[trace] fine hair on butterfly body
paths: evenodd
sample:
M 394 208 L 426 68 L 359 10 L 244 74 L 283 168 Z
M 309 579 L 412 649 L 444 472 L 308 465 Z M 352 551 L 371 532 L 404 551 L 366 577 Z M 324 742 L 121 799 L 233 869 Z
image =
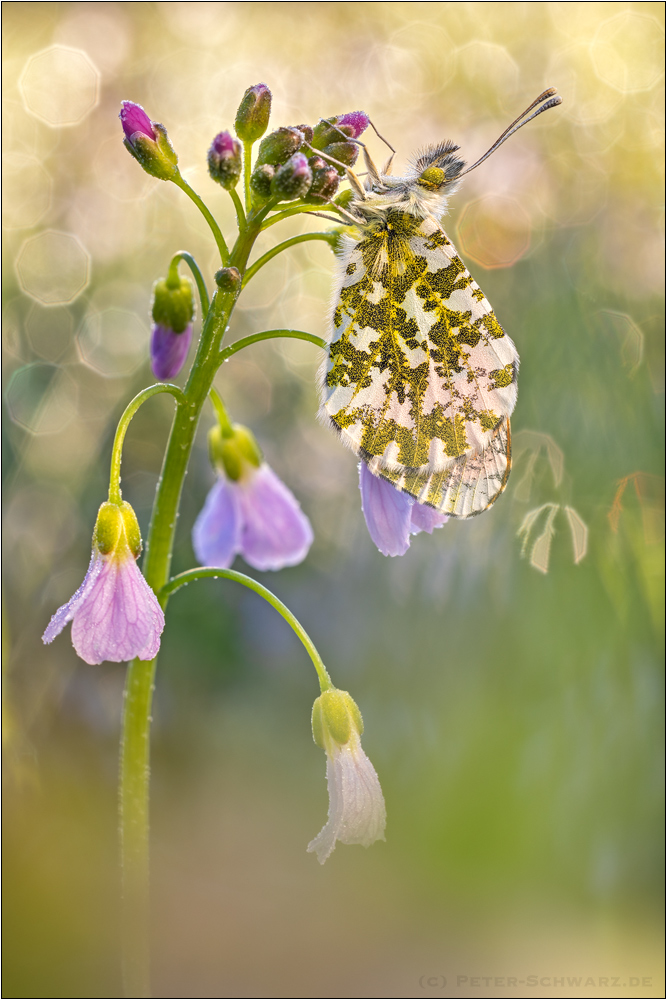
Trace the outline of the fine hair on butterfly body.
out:
M 363 184 L 348 170 L 353 196 L 343 215 L 356 230 L 356 235 L 341 237 L 328 356 L 321 371 L 321 417 L 367 465 L 370 471 L 422 503 L 461 519 L 486 511 L 505 488 L 511 465 L 510 419 L 517 397 L 518 354 L 478 285 L 472 278 L 439 222 L 462 176 L 478 166 L 512 134 L 538 114 L 562 102 L 552 89 L 545 91 L 502 134 L 489 150 L 466 171 L 455 144 L 449 141 L 420 150 L 404 178 L 390 175 L 391 160 L 380 174 L 362 144 L 367 171 Z

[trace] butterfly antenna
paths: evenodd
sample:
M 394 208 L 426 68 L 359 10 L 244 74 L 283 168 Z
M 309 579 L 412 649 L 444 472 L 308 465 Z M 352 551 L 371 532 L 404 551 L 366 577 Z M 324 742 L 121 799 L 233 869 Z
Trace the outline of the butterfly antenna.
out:
M 488 150 L 471 166 L 458 175 L 460 177 L 476 168 L 494 152 L 498 147 L 523 126 L 543 112 L 562 103 L 562 98 L 556 94 L 556 88 L 549 88 L 533 101 L 505 130 Z M 527 118 L 525 117 L 538 105 L 542 105 Z

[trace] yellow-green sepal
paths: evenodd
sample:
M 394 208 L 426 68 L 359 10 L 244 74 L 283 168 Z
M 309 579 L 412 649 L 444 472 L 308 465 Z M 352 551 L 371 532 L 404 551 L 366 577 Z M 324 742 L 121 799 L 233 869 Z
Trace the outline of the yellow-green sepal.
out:
M 322 693 L 315 701 L 312 713 L 312 727 L 314 742 L 325 751 L 332 741 L 341 747 L 348 743 L 354 731 L 358 737 L 363 733 L 363 721 L 358 707 L 348 692 L 332 688 Z

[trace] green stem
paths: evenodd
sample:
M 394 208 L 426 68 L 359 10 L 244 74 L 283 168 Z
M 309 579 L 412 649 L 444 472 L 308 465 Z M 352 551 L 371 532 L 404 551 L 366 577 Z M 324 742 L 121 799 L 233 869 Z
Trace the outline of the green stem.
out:
M 245 229 L 246 223 L 246 218 L 242 202 L 236 190 L 233 188 L 228 191 L 234 204 L 236 212 L 239 230 Z
M 177 402 L 184 401 L 184 395 L 181 389 L 177 386 L 165 383 L 160 383 L 147 388 L 141 392 L 129 403 L 121 417 L 116 430 L 112 451 L 108 500 L 119 505 L 123 499 L 120 487 L 120 473 L 123 443 L 130 421 L 142 404 L 154 395 L 167 392 L 171 394 L 176 398 Z
M 122 915 L 124 958 L 124 992 L 129 999 L 149 996 L 148 875 L 149 734 L 155 663 L 135 659 L 129 664 L 126 681 L 121 741 L 120 808 L 120 834 L 123 893 Z M 172 391 L 177 397 L 177 404 L 152 513 L 143 564 L 143 575 L 157 594 L 168 581 L 181 493 L 201 411 L 220 363 L 220 346 L 239 292 L 238 288 L 234 291 L 215 293 L 204 321 L 196 356 L 185 389 L 163 385 L 147 391 Z M 244 274 L 249 256 L 269 206 L 249 218 L 230 255 L 221 237 L 217 242 L 226 264 Z M 199 204 L 197 197 L 183 181 L 180 185 Z M 169 597 L 166 593 L 160 600 L 164 608 Z
M 311 659 L 317 673 L 321 691 L 329 690 L 333 685 L 322 660 L 314 644 L 303 627 L 289 609 L 270 591 L 260 583 L 242 573 L 227 569 L 205 567 L 184 572 L 172 578 L 160 591 L 160 598 L 167 597 L 184 585 L 202 578 L 223 578 L 233 580 L 252 590 L 263 598 L 286 620 L 303 644 Z
M 210 304 L 207 288 L 201 271 L 194 257 L 188 251 L 179 251 L 172 259 L 172 263 L 182 261 L 188 265 L 195 279 L 199 295 L 202 313 L 202 320 L 206 318 Z
M 249 214 L 251 210 L 251 193 L 250 180 L 252 168 L 252 142 L 245 139 L 243 143 L 244 153 L 244 188 L 246 213 Z
M 179 173 L 172 180 L 179 188 L 185 192 L 198 208 L 206 220 L 212 232 L 220 254 L 223 265 L 226 266 L 230 257 L 228 248 L 219 226 L 206 205 Z
M 287 240 L 268 251 L 261 257 L 247 270 L 243 280 L 243 287 L 247 286 L 246 285 L 263 266 L 280 253 L 289 248 L 303 242 L 312 241 L 324 241 L 328 243 L 333 247 L 337 239 L 337 235 L 332 231 L 330 232 L 309 233 L 299 235 Z
M 232 425 L 221 397 L 218 391 L 212 386 L 209 392 L 209 397 L 216 413 L 219 422 L 223 437 L 230 437 L 233 433 Z
M 283 210 L 269 217 L 263 224 L 262 229 L 265 230 L 276 223 L 296 215 L 307 213 L 313 213 L 319 210 L 316 205 L 305 205 L 301 207 Z M 321 207 L 336 211 L 336 206 L 332 204 L 328 203 Z M 341 224 L 346 225 L 347 223 L 341 217 Z
M 226 360 L 237 352 L 252 344 L 266 340 L 278 338 L 283 338 L 298 339 L 310 342 L 324 349 L 328 346 L 326 341 L 319 336 L 302 331 L 286 329 L 277 329 L 254 334 L 248 336 L 237 341 L 222 350 L 220 356 L 221 362 Z
M 149 810 L 148 787 L 149 780 L 150 730 L 149 726 L 156 662 L 136 659 L 129 664 L 125 688 L 120 768 L 120 792 L 119 796 L 122 912 L 121 920 L 124 995 L 129 998 L 150 998 L 149 839 Z

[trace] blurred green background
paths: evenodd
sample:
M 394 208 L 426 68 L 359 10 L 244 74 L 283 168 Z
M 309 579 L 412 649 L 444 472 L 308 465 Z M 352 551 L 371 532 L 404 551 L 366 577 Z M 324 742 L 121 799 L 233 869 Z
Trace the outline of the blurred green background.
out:
M 388 808 L 387 842 L 367 850 L 340 846 L 322 869 L 304 847 L 326 820 L 325 756 L 312 743 L 308 716 L 318 687 L 306 654 L 283 621 L 254 595 L 221 580 L 190 586 L 171 601 L 159 665 L 154 717 L 152 791 L 155 997 L 661 996 L 661 873 L 663 261 L 659 206 L 663 195 L 663 3 L 358 3 L 4 3 L 4 11 L 5 910 L 5 997 L 119 996 L 116 776 L 124 665 L 87 666 L 76 658 L 67 634 L 43 648 L 40 633 L 85 575 L 96 508 L 105 496 L 112 435 L 125 403 L 148 381 L 149 293 L 176 249 L 193 251 L 209 279 L 218 265 L 213 242 L 195 208 L 175 187 L 147 177 L 123 149 L 117 116 L 121 99 L 137 101 L 168 128 L 185 175 L 231 235 L 232 203 L 206 176 L 205 153 L 215 132 L 230 126 L 245 87 L 263 81 L 274 91 L 273 127 L 363 108 L 397 149 L 397 173 L 419 146 L 451 137 L 472 162 L 543 88 L 558 86 L 564 105 L 537 119 L 466 180 L 444 224 L 522 355 L 514 469 L 507 492 L 488 514 L 417 537 L 403 559 L 387 560 L 374 549 L 362 520 L 354 458 L 315 420 L 317 347 L 279 340 L 252 347 L 227 364 L 216 380 L 235 417 L 254 428 L 270 463 L 293 489 L 314 524 L 316 540 L 305 565 L 261 578 L 291 607 L 316 641 L 337 685 L 349 689 L 365 713 L 365 748 L 381 777 Z M 277 257 L 247 290 L 234 317 L 231 338 L 285 325 L 324 334 L 334 260 L 324 243 L 311 243 Z M 124 454 L 123 487 L 145 533 L 172 408 L 162 395 L 145 404 L 131 426 Z M 212 480 L 205 449 L 206 412 L 186 483 L 174 569 L 193 565 L 189 531 Z M 260 250 L 297 232 L 322 228 L 321 220 L 301 218 L 269 231 Z M 548 551 L 548 507 L 536 516 L 522 557 L 518 529 L 542 504 L 558 504 Z M 385 148 L 371 136 L 371 153 L 383 161 Z

